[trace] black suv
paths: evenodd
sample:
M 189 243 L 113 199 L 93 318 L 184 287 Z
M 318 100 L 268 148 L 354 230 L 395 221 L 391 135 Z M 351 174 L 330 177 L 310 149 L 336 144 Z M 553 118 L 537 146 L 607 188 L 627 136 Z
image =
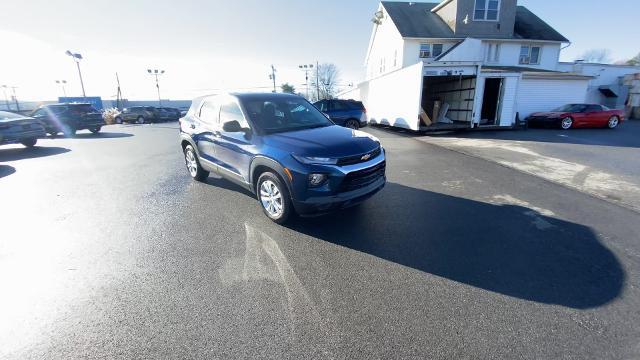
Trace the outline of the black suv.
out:
M 314 103 L 314 106 L 327 115 L 328 115 L 331 120 L 338 125 L 354 129 L 356 129 L 367 126 L 368 121 L 367 118 L 366 110 L 362 102 L 353 100 L 332 99 L 330 100 L 322 100 Z
M 105 124 L 101 113 L 90 104 L 80 103 L 72 104 L 56 104 L 44 105 L 32 112 L 30 116 L 38 120 L 43 126 L 46 132 L 54 136 L 61 132 L 67 136 L 71 136 L 75 135 L 76 131 L 87 129 L 94 133 L 98 133 Z

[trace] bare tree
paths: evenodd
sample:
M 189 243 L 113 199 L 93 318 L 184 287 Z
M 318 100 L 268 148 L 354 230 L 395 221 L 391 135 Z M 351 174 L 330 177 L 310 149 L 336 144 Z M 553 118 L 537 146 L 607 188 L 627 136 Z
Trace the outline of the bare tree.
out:
M 583 53 L 581 57 L 577 60 L 582 60 L 589 63 L 611 63 L 611 51 L 608 49 L 590 49 Z
M 329 63 L 319 64 L 317 70 L 313 72 L 311 80 L 311 89 L 315 94 L 311 97 L 318 98 L 315 100 L 329 99 L 333 98 L 337 92 L 337 88 L 340 77 L 340 73 L 336 65 Z

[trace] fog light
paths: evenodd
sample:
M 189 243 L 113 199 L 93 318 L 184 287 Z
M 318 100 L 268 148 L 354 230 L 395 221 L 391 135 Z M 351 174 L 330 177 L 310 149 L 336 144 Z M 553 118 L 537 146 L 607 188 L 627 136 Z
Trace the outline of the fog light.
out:
M 317 187 L 323 184 L 327 179 L 327 175 L 323 174 L 310 174 L 309 177 L 309 186 L 313 187 Z

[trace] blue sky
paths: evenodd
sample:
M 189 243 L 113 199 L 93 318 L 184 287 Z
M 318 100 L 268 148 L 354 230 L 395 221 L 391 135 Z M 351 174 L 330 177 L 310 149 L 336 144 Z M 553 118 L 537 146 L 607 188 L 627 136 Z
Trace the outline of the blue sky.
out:
M 82 65 L 88 95 L 99 95 L 109 99 L 115 92 L 115 72 L 119 71 L 125 97 L 133 99 L 153 99 L 155 88 L 145 69 L 150 67 L 167 70 L 161 81 L 164 98 L 185 98 L 222 89 L 269 86 L 269 67 L 273 63 L 278 70 L 278 82 L 304 83 L 304 77 L 296 65 L 318 61 L 335 63 L 342 72 L 342 83 L 357 82 L 364 72 L 362 66 L 372 26 L 370 19 L 378 4 L 377 0 L 342 1 L 244 0 L 229 1 L 205 0 L 162 1 L 144 0 L 79 1 L 74 0 L 24 0 L 5 2 L 0 12 L 0 42 L 15 50 L 20 56 L 0 57 L 0 84 L 18 85 L 19 97 L 30 99 L 53 99 L 62 92 L 54 81 L 62 78 L 69 82 L 67 90 L 72 94 L 80 93 L 77 75 L 72 60 L 63 54 L 67 48 L 85 55 Z M 562 60 L 572 60 L 591 48 L 610 48 L 613 60 L 627 59 L 640 52 L 640 29 L 637 25 L 638 4 L 637 0 L 579 1 L 520 0 L 518 4 L 526 6 L 573 42 L 563 53 Z

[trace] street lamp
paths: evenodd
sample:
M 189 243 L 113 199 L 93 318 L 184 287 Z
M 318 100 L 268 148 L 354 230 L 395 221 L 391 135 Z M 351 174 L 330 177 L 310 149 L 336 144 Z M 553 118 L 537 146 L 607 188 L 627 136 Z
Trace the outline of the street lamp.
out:
M 66 80 L 55 80 L 56 84 L 59 84 L 61 87 L 65 98 L 66 96 L 67 98 L 65 86 L 67 82 Z
M 304 71 L 305 72 L 305 76 L 306 94 L 307 99 L 309 99 L 309 91 L 308 76 L 308 72 L 312 70 L 314 66 L 313 64 L 305 64 L 303 65 L 299 65 L 300 70 Z
M 79 63 L 83 58 L 81 54 L 77 53 L 72 53 L 72 52 L 68 50 L 64 53 L 69 56 L 73 59 L 77 66 L 80 81 L 83 95 L 83 97 L 86 97 L 85 89 L 84 86 L 81 72 Z
M 155 79 L 158 95 L 159 105 L 162 106 L 159 83 L 158 76 L 162 75 L 166 72 L 164 70 L 160 70 L 156 69 L 152 70 L 151 69 L 147 69 L 149 75 L 151 75 L 155 77 Z
M 6 110 L 8 110 L 10 111 L 11 109 L 7 94 L 7 90 L 8 86 L 6 85 L 1 85 L 0 87 L 4 88 L 3 89 L 4 96 L 5 98 L 5 102 Z

